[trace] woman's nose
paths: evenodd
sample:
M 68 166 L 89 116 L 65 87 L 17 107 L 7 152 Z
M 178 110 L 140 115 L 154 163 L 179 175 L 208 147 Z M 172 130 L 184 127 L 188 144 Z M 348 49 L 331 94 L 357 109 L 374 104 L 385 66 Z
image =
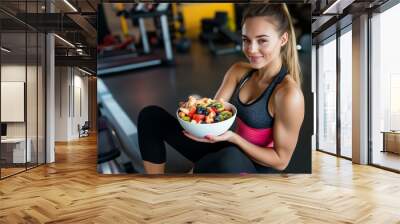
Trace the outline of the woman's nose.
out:
M 253 53 L 258 51 L 258 45 L 255 43 L 249 43 L 248 48 L 249 53 Z

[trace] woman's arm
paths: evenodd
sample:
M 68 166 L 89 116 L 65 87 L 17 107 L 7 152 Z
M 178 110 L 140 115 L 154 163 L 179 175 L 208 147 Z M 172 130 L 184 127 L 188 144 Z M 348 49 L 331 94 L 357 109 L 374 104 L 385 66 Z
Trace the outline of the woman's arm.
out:
M 234 143 L 239 147 L 254 161 L 262 165 L 272 167 L 278 170 L 284 170 L 289 163 L 296 146 L 300 129 L 304 116 L 304 100 L 303 95 L 299 89 L 295 88 L 287 88 L 285 87 L 278 91 L 274 98 L 274 123 L 273 130 L 274 148 L 268 148 L 259 146 L 251 143 L 234 132 L 228 131 L 221 135 L 217 136 L 206 136 L 206 138 L 197 138 L 184 131 L 184 134 L 191 139 L 202 142 L 213 143 L 221 141 L 228 141 Z
M 230 140 L 237 145 L 256 162 L 262 165 L 272 167 L 278 170 L 284 170 L 287 166 L 291 158 L 297 143 L 300 128 L 304 118 L 304 98 L 299 88 L 293 87 L 283 87 L 280 92 L 279 90 L 274 98 L 274 123 L 273 130 L 274 148 L 267 148 L 258 146 L 251 143 L 234 133 Z
M 217 136 L 206 136 L 206 138 L 197 138 L 184 131 L 184 134 L 188 137 L 196 141 L 202 142 L 213 143 L 221 141 L 228 141 L 237 145 L 254 161 L 262 165 L 272 167 L 278 170 L 284 170 L 287 166 L 291 158 L 297 143 L 300 128 L 304 118 L 304 98 L 300 89 L 294 84 L 290 84 L 282 87 L 276 93 L 273 100 L 274 110 L 274 123 L 273 130 L 274 148 L 261 147 L 251 143 L 237 134 L 231 131 L 228 131 L 221 135 Z M 238 74 L 243 74 L 251 68 L 246 66 L 246 63 L 237 63 L 230 68 L 225 76 L 222 84 L 215 97 L 215 99 L 223 99 L 227 102 L 232 95 L 238 81 L 242 76 L 238 77 Z M 238 66 L 241 70 L 240 72 L 234 72 L 238 70 Z
M 238 62 L 234 64 L 228 69 L 228 70 L 225 75 L 223 81 L 214 97 L 214 99 L 218 100 L 222 99 L 226 102 L 229 101 L 236 87 L 236 85 L 244 74 L 251 69 L 251 68 L 248 63 L 242 62 Z

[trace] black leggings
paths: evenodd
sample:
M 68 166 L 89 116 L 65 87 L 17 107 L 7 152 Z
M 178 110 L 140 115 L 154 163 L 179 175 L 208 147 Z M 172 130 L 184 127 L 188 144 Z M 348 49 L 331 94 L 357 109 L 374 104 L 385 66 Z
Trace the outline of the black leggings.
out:
M 170 114 L 162 108 L 157 106 L 149 106 L 140 111 L 138 119 L 138 128 L 139 146 L 143 160 L 158 164 L 166 162 L 166 150 L 164 141 L 170 145 L 185 157 L 195 164 L 194 173 L 238 173 L 242 172 L 251 173 L 270 173 L 275 171 L 271 168 L 262 166 L 252 161 L 235 145 L 229 142 L 206 143 L 198 142 L 188 138 L 182 133 L 183 129 L 175 117 Z

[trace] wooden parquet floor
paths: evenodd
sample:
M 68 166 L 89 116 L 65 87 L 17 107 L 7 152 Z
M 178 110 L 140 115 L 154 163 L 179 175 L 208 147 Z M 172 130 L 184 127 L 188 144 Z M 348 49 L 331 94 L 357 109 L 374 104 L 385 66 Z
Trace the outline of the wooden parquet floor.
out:
M 11 175 L 25 170 L 25 167 L 21 168 L 10 168 L 6 167 L 8 168 L 1 168 L 1 173 L 2 177 L 6 177 Z
M 56 163 L 42 166 L 0 181 L 0 223 L 139 223 L 259 223 L 400 223 L 400 175 L 368 166 L 354 165 L 349 161 L 318 152 L 313 152 L 313 175 L 303 175 L 215 176 L 180 176 L 152 177 L 125 175 L 98 175 L 96 171 L 96 140 L 94 136 L 66 144 L 56 144 Z

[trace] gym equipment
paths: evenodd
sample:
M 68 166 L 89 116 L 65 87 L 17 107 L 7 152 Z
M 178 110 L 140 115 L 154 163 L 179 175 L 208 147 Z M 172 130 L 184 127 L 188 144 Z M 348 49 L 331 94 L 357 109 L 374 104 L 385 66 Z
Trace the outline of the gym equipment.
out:
M 120 21 L 122 33 L 125 35 L 123 36 L 129 36 L 128 27 L 128 26 L 124 13 L 123 14 L 124 8 L 124 4 L 122 3 L 115 3 L 116 7 L 119 12 L 119 13 L 116 15 L 120 17 Z
M 176 8 L 177 14 L 175 20 L 178 22 L 179 26 L 177 30 L 179 34 L 179 39 L 176 41 L 175 46 L 177 51 L 181 53 L 187 53 L 190 49 L 191 43 L 189 39 L 185 36 L 186 30 L 184 23 L 183 12 L 182 14 L 181 4 L 179 3 L 176 4 Z
M 109 56 L 103 55 L 98 55 L 97 75 L 102 75 L 115 73 L 135 69 L 151 66 L 166 64 L 171 64 L 174 60 L 170 36 L 167 16 L 169 3 L 159 3 L 154 9 L 149 11 L 144 3 L 139 3 L 128 13 L 124 13 L 125 17 L 130 18 L 133 24 L 137 23 L 139 25 L 139 29 L 143 51 L 139 52 L 136 48 L 136 55 L 114 54 Z M 160 20 L 161 32 L 165 55 L 161 52 L 151 51 L 147 33 L 144 21 L 144 18 L 159 18 Z
M 202 19 L 201 23 L 202 28 L 202 32 L 200 35 L 200 39 L 207 42 L 210 50 L 212 54 L 216 55 L 220 55 L 234 53 L 241 51 L 241 37 L 237 34 L 229 30 L 227 26 L 228 17 L 226 12 L 220 11 L 216 11 L 214 18 L 210 19 Z
M 106 174 L 111 174 L 120 173 L 123 171 L 116 159 L 121 155 L 120 151 L 119 146 L 116 141 L 117 139 L 114 131 L 110 128 L 108 120 L 104 116 L 100 116 L 98 119 L 98 145 L 101 147 L 98 147 L 97 170 L 99 173 Z
M 99 12 L 98 40 L 98 44 L 97 51 L 99 56 L 106 57 L 110 54 L 114 53 L 114 54 L 123 52 L 125 54 L 131 53 L 135 54 L 134 38 L 129 35 L 125 17 L 121 12 L 117 13 L 120 18 L 121 29 L 123 32 L 123 36 L 124 40 L 121 40 L 121 38 L 113 35 L 112 34 L 108 26 L 107 27 L 107 22 L 105 17 L 104 10 L 103 6 L 99 6 Z M 122 9 L 123 5 L 121 3 L 117 4 L 117 9 Z
M 97 170 L 99 173 L 106 174 L 134 173 L 143 173 L 143 164 L 138 164 L 138 159 L 141 161 L 141 158 L 137 158 L 132 160 L 132 153 L 128 150 L 127 146 L 124 141 L 118 133 L 118 129 L 113 122 L 109 117 L 103 114 L 103 106 L 100 102 L 98 105 L 98 114 L 99 116 L 97 121 L 98 123 L 98 151 Z

